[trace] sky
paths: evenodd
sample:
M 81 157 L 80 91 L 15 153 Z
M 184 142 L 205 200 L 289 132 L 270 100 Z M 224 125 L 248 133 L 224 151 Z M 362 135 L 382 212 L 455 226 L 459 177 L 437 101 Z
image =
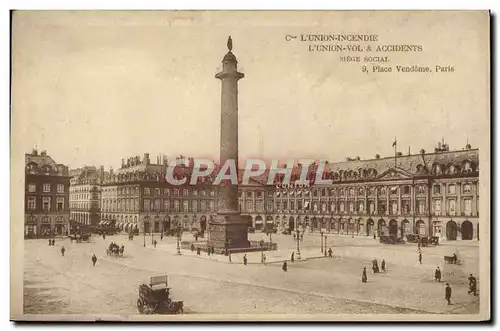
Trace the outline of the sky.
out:
M 214 78 L 227 51 L 226 40 L 231 34 L 239 68 L 246 76 L 239 83 L 239 158 L 287 159 L 310 158 L 341 161 L 348 157 L 372 158 L 377 154 L 388 156 L 395 154 L 391 144 L 397 136 L 399 151 L 417 153 L 423 148 L 430 152 L 443 137 L 453 149 L 464 149 L 467 138 L 473 147 L 489 146 L 489 70 L 488 26 L 484 14 L 465 12 L 382 12 L 175 12 L 161 11 L 137 12 L 14 12 L 13 23 L 12 73 L 12 152 L 16 157 L 30 152 L 34 146 L 46 151 L 57 161 L 73 168 L 88 165 L 119 167 L 122 158 L 149 153 L 153 163 L 160 153 L 172 158 L 179 155 L 218 159 L 220 130 L 220 81 Z M 424 51 L 411 53 L 395 52 L 387 54 L 392 65 L 453 65 L 454 73 L 363 73 L 360 67 L 365 63 L 341 63 L 338 52 L 309 52 L 307 43 L 285 40 L 286 35 L 333 33 L 356 33 L 377 34 L 380 44 L 421 44 Z

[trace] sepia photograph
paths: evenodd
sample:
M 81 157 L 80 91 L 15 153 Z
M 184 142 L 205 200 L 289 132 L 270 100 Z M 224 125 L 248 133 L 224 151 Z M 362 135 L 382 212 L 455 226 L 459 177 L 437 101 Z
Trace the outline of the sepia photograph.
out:
M 10 283 L 10 318 L 14 321 L 488 321 L 491 317 L 490 278 L 490 11 L 125 11 L 83 11 L 13 10 L 11 21 Z

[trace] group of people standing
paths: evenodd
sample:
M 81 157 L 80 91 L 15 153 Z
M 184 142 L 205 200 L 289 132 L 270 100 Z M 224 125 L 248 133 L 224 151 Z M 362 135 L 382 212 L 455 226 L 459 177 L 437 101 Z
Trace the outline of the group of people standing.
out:
M 382 259 L 381 263 L 381 267 L 379 269 L 378 261 L 375 257 L 372 261 L 372 269 L 374 274 L 387 271 L 386 270 L 386 264 L 385 259 Z M 367 274 L 366 267 L 364 267 L 362 272 L 362 276 L 361 281 L 364 283 L 368 282 L 367 281 Z

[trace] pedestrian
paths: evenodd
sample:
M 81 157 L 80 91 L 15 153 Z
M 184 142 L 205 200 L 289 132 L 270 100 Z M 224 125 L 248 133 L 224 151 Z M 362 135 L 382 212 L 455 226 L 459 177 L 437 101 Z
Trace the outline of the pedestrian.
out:
M 50 238 L 49 240 L 49 246 L 53 245 L 52 244 L 52 240 Z
M 62 256 L 64 256 L 65 250 L 64 246 L 62 246 L 61 251 Z
M 211 248 L 212 252 L 212 255 L 216 254 L 215 253 L 215 247 L 212 246 Z
M 208 246 L 207 251 L 208 256 L 212 255 L 211 254 L 211 248 L 209 247 Z
M 292 252 L 291 257 L 291 261 L 293 264 L 294 260 L 294 252 Z
M 418 251 L 420 251 L 421 245 L 421 243 L 419 242 L 417 247 L 418 249 Z
M 232 263 L 231 253 L 232 252 L 228 251 L 229 262 Z
M 55 246 L 55 239 L 52 239 L 52 246 Z
M 157 240 L 154 240 L 153 245 L 154 243 L 154 248 L 156 248 L 157 242 Z
M 95 254 L 93 254 L 92 259 L 93 266 L 95 267 L 95 265 L 97 261 L 97 256 L 96 258 Z
M 445 294 L 445 300 L 446 300 L 448 305 L 452 304 L 451 303 L 451 300 L 452 290 L 449 284 L 450 283 L 446 283 Z
M 106 238 L 106 236 L 104 232 L 103 234 L 103 240 L 107 239 Z
M 333 252 L 331 248 L 329 248 L 328 252 L 329 258 L 332 258 L 333 256 Z
M 262 263 L 265 263 L 266 261 L 266 254 L 262 254 Z
M 469 281 L 469 287 L 468 294 L 472 294 L 471 293 L 475 296 L 477 295 L 477 281 L 475 277 L 471 274 L 470 275 L 468 279 Z
M 244 265 L 247 265 L 248 261 L 247 259 L 247 255 L 245 254 L 244 253 L 243 261 Z
M 161 242 L 163 239 L 163 235 L 164 237 L 163 233 L 163 231 L 160 236 Z
M 197 247 L 197 255 L 200 255 L 200 251 L 201 251 L 200 247 Z
M 441 280 L 441 271 L 439 267 L 440 266 L 438 266 L 435 271 L 435 281 L 440 282 Z
M 302 238 L 299 240 L 303 241 L 303 234 L 304 233 L 300 234 L 300 238 Z
M 294 232 L 293 236 L 294 242 L 296 239 L 296 234 Z
M 287 272 L 287 263 L 288 262 L 284 261 L 282 266 L 282 270 L 285 272 Z
M 195 237 L 195 241 L 198 241 L 198 235 L 196 234 L 193 236 Z
M 382 272 L 385 272 L 385 265 L 386 267 L 385 259 L 383 259 L 381 263 L 381 266 Z
M 419 256 L 419 263 L 422 264 L 422 254 L 420 251 Z
M 366 267 L 364 267 L 362 273 L 362 282 L 365 283 L 367 282 L 367 276 Z
M 195 248 L 194 244 L 191 244 L 190 247 L 190 248 L 193 253 Z

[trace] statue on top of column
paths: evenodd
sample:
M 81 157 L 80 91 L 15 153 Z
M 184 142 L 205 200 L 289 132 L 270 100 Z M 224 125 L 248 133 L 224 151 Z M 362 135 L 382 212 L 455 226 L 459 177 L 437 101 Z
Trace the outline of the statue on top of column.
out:
M 227 43 L 228 50 L 231 52 L 233 47 L 232 40 L 231 36 L 229 36 Z

